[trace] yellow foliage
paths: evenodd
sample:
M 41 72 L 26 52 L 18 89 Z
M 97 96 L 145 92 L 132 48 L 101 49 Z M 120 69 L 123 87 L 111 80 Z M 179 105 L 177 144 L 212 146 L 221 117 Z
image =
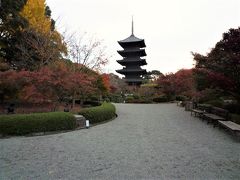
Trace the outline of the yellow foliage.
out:
M 51 19 L 45 16 L 45 9 L 46 5 L 45 4 L 45 0 L 28 0 L 26 4 L 20 14 L 25 18 L 28 20 L 30 27 L 34 28 L 37 31 L 41 33 L 49 33 L 51 30 Z
M 48 39 L 51 44 L 51 48 L 52 48 L 66 55 L 67 53 L 67 49 L 65 44 L 61 35 L 58 31 L 54 30 L 53 32 L 51 29 L 51 18 L 46 16 L 45 13 L 46 5 L 46 1 L 44 0 L 27 0 L 26 4 L 25 5 L 20 13 L 29 23 L 30 29 L 33 29 L 38 33 L 42 35 L 47 39 Z

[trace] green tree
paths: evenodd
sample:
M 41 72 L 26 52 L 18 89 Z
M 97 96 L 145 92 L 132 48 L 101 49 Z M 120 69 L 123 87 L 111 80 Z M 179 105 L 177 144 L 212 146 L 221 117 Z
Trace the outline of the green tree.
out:
M 159 77 L 163 76 L 163 72 L 162 74 L 159 70 L 152 70 L 151 73 L 151 77 L 153 81 L 154 79 L 154 81 L 158 79 Z
M 11 44 L 11 48 L 8 48 L 5 54 L 9 55 L 4 58 L 9 65 L 13 68 L 19 70 L 23 69 L 30 70 L 35 70 L 40 68 L 45 65 L 49 64 L 50 62 L 55 61 L 62 59 L 63 54 L 67 55 L 67 49 L 62 37 L 56 30 L 52 22 L 51 15 L 51 11 L 49 7 L 45 5 L 45 0 L 37 0 L 39 1 L 32 0 L 28 0 L 25 5 L 21 9 L 21 13 L 17 13 L 28 22 L 28 26 L 22 28 L 10 39 L 7 41 Z
M 160 76 L 164 76 L 163 75 L 159 70 L 154 70 L 147 72 L 147 74 L 143 75 L 144 83 L 148 83 L 152 81 L 156 81 Z
M 1 0 L 0 13 L 0 58 L 2 63 L 6 62 L 9 58 L 10 60 L 14 52 L 12 47 L 14 47 L 16 39 L 17 39 L 19 34 L 20 34 L 22 29 L 27 28 L 28 24 L 27 20 L 21 16 L 20 12 L 24 6 L 27 0 L 3 0 L 2 2 Z

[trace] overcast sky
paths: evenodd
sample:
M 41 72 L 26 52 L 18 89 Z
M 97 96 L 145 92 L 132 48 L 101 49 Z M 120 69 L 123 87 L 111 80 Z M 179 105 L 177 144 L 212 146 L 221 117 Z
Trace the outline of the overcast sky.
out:
M 116 69 L 121 69 L 121 66 L 115 61 L 121 58 L 116 51 L 122 48 L 118 45 L 117 41 L 127 38 L 131 33 L 131 17 L 134 16 L 134 32 L 135 36 L 145 39 L 147 56 L 146 58 L 148 65 L 143 67 L 149 70 L 159 70 L 164 73 L 173 72 L 183 68 L 191 68 L 194 63 L 191 55 L 191 51 L 204 54 L 210 50 L 222 37 L 222 33 L 228 31 L 229 28 L 236 28 L 240 26 L 240 0 L 46 0 L 51 9 L 53 18 L 58 20 L 60 31 L 65 27 L 70 30 L 82 33 L 86 32 L 91 35 L 93 35 L 99 39 L 103 39 L 106 46 L 108 54 L 112 56 L 109 63 L 106 67 L 106 72 L 115 72 Z

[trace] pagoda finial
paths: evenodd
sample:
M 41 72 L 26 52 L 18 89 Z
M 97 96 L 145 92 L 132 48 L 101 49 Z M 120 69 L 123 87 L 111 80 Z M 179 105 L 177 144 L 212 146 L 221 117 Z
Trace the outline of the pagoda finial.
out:
M 134 35 L 134 27 L 133 16 L 132 17 L 132 35 Z

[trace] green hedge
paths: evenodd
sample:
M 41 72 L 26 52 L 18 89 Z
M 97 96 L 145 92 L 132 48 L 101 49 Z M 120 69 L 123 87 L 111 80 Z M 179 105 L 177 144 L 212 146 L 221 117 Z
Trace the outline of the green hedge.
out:
M 76 126 L 76 122 L 75 118 L 72 114 L 64 112 L 51 112 L 49 113 L 36 113 L 28 114 L 4 115 L 0 116 L 0 134 L 7 135 L 22 135 L 31 133 L 36 132 L 45 132 L 49 131 L 66 130 L 74 129 Z
M 86 119 L 90 121 L 90 123 L 98 123 L 104 121 L 109 120 L 115 117 L 116 115 L 116 110 L 114 105 L 110 103 L 103 103 L 101 106 L 89 108 L 86 108 L 80 111 L 79 114 L 83 115 Z
M 145 98 L 141 98 L 139 99 L 126 99 L 125 103 L 130 103 L 143 104 L 149 104 L 153 102 L 149 99 Z
M 231 117 L 231 121 L 236 122 L 234 123 L 240 124 L 240 114 L 232 114 L 230 115 Z
M 161 103 L 162 102 L 169 102 L 169 98 L 165 95 L 164 95 L 157 97 L 153 98 L 153 102 Z
M 213 105 L 207 104 L 197 104 L 197 108 L 198 108 L 209 113 L 211 112 L 212 106 Z
M 216 100 L 211 100 L 203 103 L 209 104 L 216 107 L 223 108 L 223 101 L 220 99 L 214 99 Z
M 185 101 L 189 98 L 183 95 L 179 95 L 177 96 L 176 96 L 175 100 L 178 101 Z

